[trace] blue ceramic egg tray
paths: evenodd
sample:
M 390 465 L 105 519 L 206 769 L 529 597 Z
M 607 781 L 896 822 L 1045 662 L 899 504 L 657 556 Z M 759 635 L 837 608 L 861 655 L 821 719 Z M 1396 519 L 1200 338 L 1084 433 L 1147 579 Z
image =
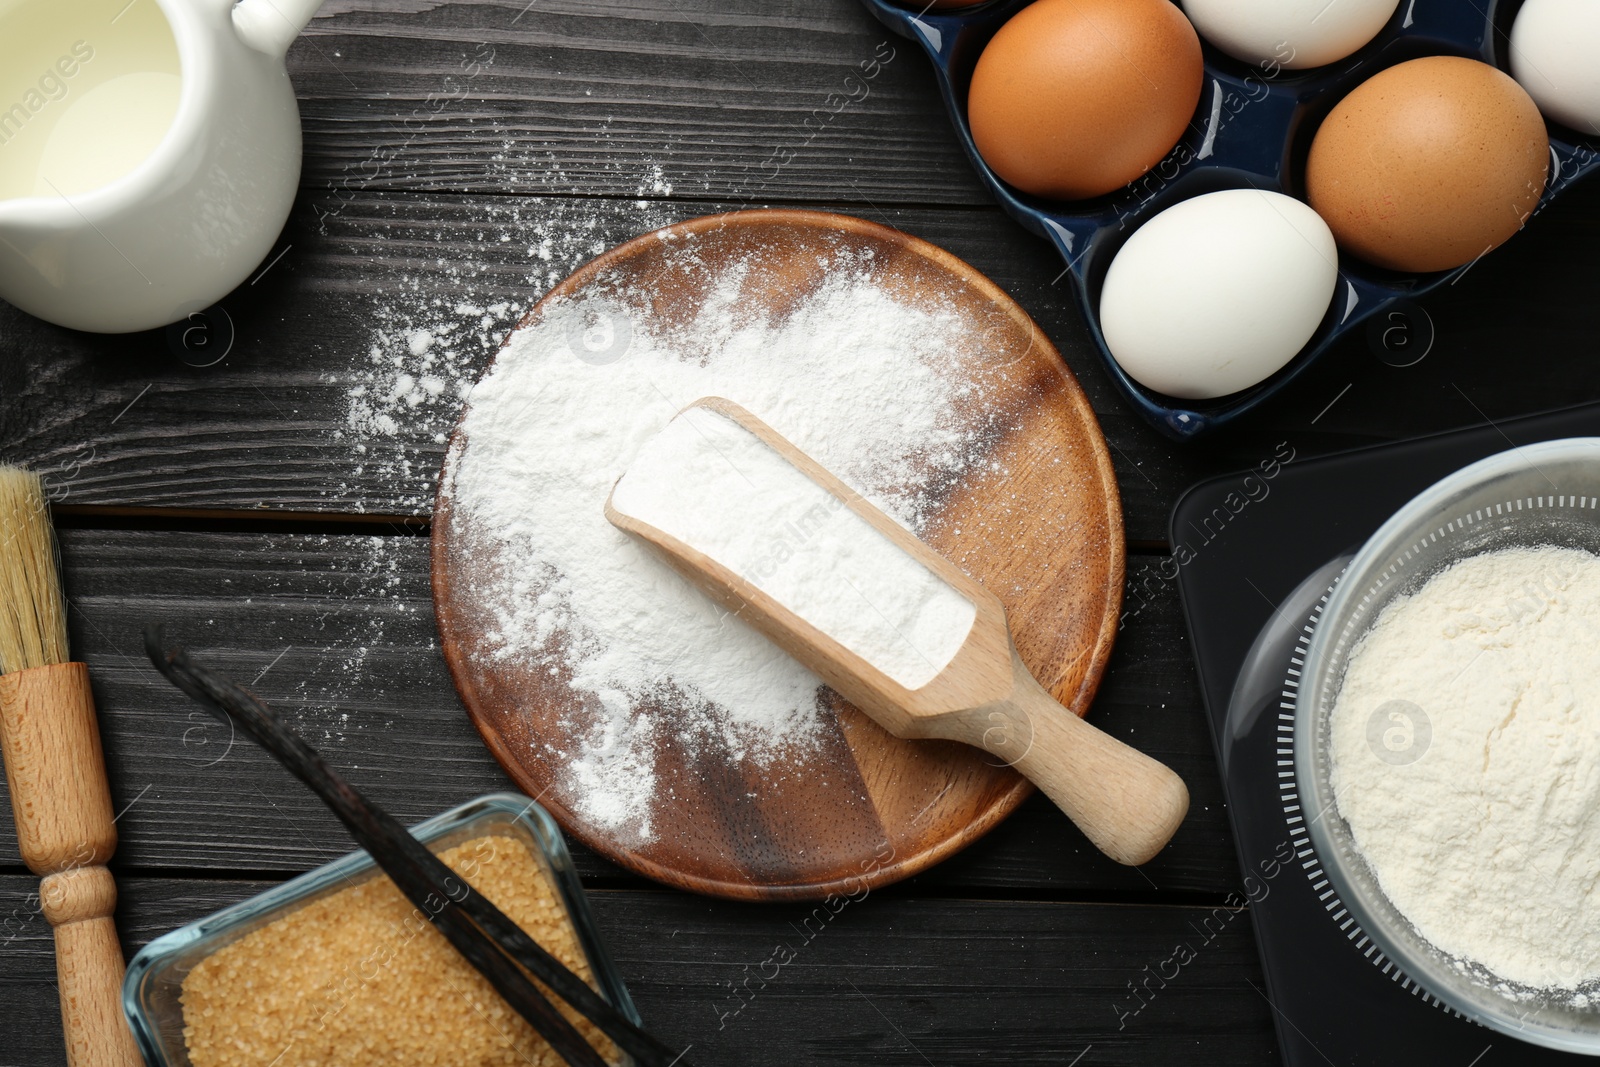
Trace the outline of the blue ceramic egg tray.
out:
M 971 163 L 1004 209 L 1028 230 L 1051 241 L 1066 261 L 1082 313 L 1108 372 L 1126 397 L 1148 421 L 1176 440 L 1192 439 L 1236 420 L 1277 394 L 1349 331 L 1403 299 L 1414 299 L 1456 278 L 1472 266 L 1419 276 L 1382 269 L 1341 253 L 1338 289 L 1326 317 L 1304 349 L 1282 369 L 1250 389 L 1209 401 L 1183 401 L 1151 391 L 1127 376 L 1109 353 L 1098 319 L 1099 296 L 1110 263 L 1128 236 L 1146 219 L 1182 200 L 1222 189 L 1250 187 L 1304 197 L 1303 168 L 1318 124 L 1348 92 L 1384 68 L 1427 55 L 1457 55 L 1486 61 L 1509 73 L 1507 40 L 1520 0 L 1403 0 L 1387 26 L 1361 50 L 1333 64 L 1302 71 L 1257 69 L 1226 56 L 1203 39 L 1205 78 L 1199 107 L 1184 136 L 1167 157 L 1134 183 L 1112 194 L 1084 201 L 1054 201 L 1019 192 L 998 178 L 982 160 L 972 138 L 965 107 L 970 81 L 981 52 L 1000 27 L 1030 0 L 994 0 L 950 13 L 926 12 L 882 0 L 862 0 L 878 19 L 895 31 L 920 43 L 933 63 L 944 102 Z M 1552 171 L 1536 213 L 1575 181 L 1600 167 L 1600 143 L 1549 122 Z

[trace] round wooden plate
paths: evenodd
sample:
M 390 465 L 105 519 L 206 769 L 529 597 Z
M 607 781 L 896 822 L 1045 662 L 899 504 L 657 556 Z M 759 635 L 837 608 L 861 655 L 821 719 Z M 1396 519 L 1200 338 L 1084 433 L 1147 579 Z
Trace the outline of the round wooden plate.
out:
M 931 244 L 872 222 L 813 211 L 765 210 L 705 217 L 639 237 L 598 257 L 549 292 L 518 325 L 536 323 L 550 304 L 601 283 L 652 293 L 651 315 L 670 317 L 694 306 L 722 264 L 748 262 L 752 273 L 744 291 L 780 313 L 820 285 L 839 256 L 870 263 L 876 284 L 920 302 L 954 308 L 971 323 L 969 348 L 956 371 L 974 379 L 968 417 L 992 421 L 986 460 L 942 497 L 924 538 L 1003 600 L 1023 661 L 1069 710 L 1084 714 L 1101 679 L 1116 633 L 1124 572 L 1124 540 L 1119 500 L 1107 447 L 1086 398 L 1051 343 L 1018 305 L 975 269 Z M 560 721 L 579 698 L 547 671 L 471 654 L 485 642 L 485 617 L 474 601 L 473 582 L 496 564 L 461 547 L 465 534 L 442 491 L 432 525 L 432 584 L 443 650 L 461 697 L 490 750 L 514 780 L 588 846 L 642 875 L 693 891 L 740 899 L 814 899 L 861 890 L 913 875 L 973 842 L 1016 808 L 1032 787 L 979 750 L 951 743 L 896 740 L 830 692 L 833 708 L 821 746 L 793 765 L 749 766 L 698 757 L 668 737 L 656 750 L 658 793 L 652 841 L 633 847 L 581 818 L 562 781 L 559 751 L 570 732 Z M 872 418 L 871 397 L 841 418 Z M 447 458 L 440 486 L 451 485 L 452 460 Z

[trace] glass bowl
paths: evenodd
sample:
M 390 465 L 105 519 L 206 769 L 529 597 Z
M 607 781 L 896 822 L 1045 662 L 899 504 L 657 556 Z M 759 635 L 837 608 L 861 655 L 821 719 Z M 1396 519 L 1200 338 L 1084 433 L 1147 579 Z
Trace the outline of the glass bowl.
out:
M 315 900 L 368 880 L 380 874 L 368 853 L 359 850 L 258 895 L 167 934 L 147 944 L 129 964 L 123 988 L 124 1009 L 142 1053 L 151 1067 L 189 1067 L 180 994 L 183 980 L 192 968 L 213 952 Z M 413 835 L 437 853 L 486 834 L 503 833 L 521 840 L 540 864 L 544 876 L 556 890 L 601 994 L 635 1024 L 641 1020 L 621 977 L 603 945 L 563 838 L 552 818 L 534 802 L 519 794 L 497 793 L 481 797 L 411 827 Z
M 1355 844 L 1331 787 L 1330 719 L 1350 655 L 1386 604 L 1414 591 L 1446 567 L 1469 555 L 1510 547 L 1560 546 L 1600 553 L 1600 438 L 1574 438 L 1511 449 L 1473 464 L 1441 480 L 1400 509 L 1361 547 L 1331 594 L 1311 640 L 1295 710 L 1295 767 L 1302 811 L 1312 813 L 1308 828 L 1322 867 L 1344 906 L 1366 935 L 1411 978 L 1450 1009 L 1471 1020 L 1517 1038 L 1554 1049 L 1600 1056 L 1600 996 L 1590 996 L 1588 1007 L 1501 980 L 1478 965 L 1444 953 L 1426 940 L 1388 899 Z

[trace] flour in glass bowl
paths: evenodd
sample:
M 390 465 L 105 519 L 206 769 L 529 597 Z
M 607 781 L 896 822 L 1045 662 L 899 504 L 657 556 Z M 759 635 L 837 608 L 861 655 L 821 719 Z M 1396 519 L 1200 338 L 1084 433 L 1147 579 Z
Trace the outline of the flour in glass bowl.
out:
M 1426 939 L 1446 953 L 1529 989 L 1567 991 L 1572 1004 L 1587 1007 L 1600 987 L 1600 703 L 1600 558 L 1575 548 L 1506 548 L 1462 559 L 1384 608 L 1350 657 L 1331 720 L 1333 779 L 1339 811 L 1385 894 Z
M 464 541 L 494 559 L 493 574 L 472 590 L 493 622 L 486 643 L 474 653 L 495 666 L 549 672 L 583 699 L 567 724 L 571 745 L 560 753 L 563 791 L 579 817 L 637 846 L 654 838 L 650 811 L 656 800 L 655 747 L 669 728 L 673 743 L 702 757 L 760 764 L 804 757 L 826 725 L 819 679 L 703 595 L 646 548 L 606 522 L 603 503 L 642 446 L 682 408 L 705 395 L 724 396 L 752 412 L 914 532 L 928 521 L 941 492 L 982 456 L 987 428 L 968 395 L 975 387 L 959 370 L 967 328 L 953 310 L 919 305 L 874 283 L 870 265 L 840 253 L 825 281 L 777 317 L 742 295 L 751 264 L 724 269 L 691 317 L 668 328 L 640 311 L 650 294 L 595 289 L 548 308 L 538 322 L 516 332 L 469 398 L 442 488 Z M 666 723 L 664 704 L 689 712 Z

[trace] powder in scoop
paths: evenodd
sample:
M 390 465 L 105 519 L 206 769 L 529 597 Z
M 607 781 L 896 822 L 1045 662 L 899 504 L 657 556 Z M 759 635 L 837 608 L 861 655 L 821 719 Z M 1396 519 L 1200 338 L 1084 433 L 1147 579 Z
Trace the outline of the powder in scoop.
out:
M 945 668 L 966 639 L 977 613 L 973 604 L 750 431 L 720 412 L 693 406 L 678 415 L 643 448 L 612 494 L 614 509 L 657 528 L 730 569 L 908 689 L 921 688 Z
M 668 321 L 652 311 L 658 295 L 613 284 L 590 286 L 578 297 L 543 307 L 539 318 L 514 334 L 469 398 L 442 487 L 461 552 L 484 562 L 455 574 L 490 631 L 474 654 L 484 670 L 509 679 L 543 674 L 573 693 L 558 724 L 570 740 L 545 753 L 559 769 L 551 796 L 588 824 L 634 846 L 653 840 L 657 744 L 668 737 L 687 759 L 764 767 L 780 756 L 797 762 L 816 746 L 826 720 L 817 677 L 689 584 L 644 546 L 605 521 L 604 501 L 647 441 L 692 400 L 709 395 L 726 397 L 756 415 L 880 508 L 917 533 L 943 491 L 983 454 L 989 421 L 1007 414 L 970 403 L 970 327 L 955 310 L 877 285 L 868 255 L 843 249 L 831 255 L 825 279 L 771 310 L 748 289 L 777 283 L 758 257 L 718 269 L 703 295 Z M 686 258 L 685 272 L 703 278 L 694 238 L 681 238 L 673 254 Z
M 1533 988 L 1574 990 L 1600 978 L 1600 706 L 1595 703 L 1600 670 L 1600 559 L 1586 552 L 1545 546 L 1494 551 L 1461 560 L 1385 607 L 1350 659 L 1331 719 L 1333 783 L 1339 809 L 1385 894 L 1430 942 L 1446 953 L 1479 963 L 1500 978 Z

